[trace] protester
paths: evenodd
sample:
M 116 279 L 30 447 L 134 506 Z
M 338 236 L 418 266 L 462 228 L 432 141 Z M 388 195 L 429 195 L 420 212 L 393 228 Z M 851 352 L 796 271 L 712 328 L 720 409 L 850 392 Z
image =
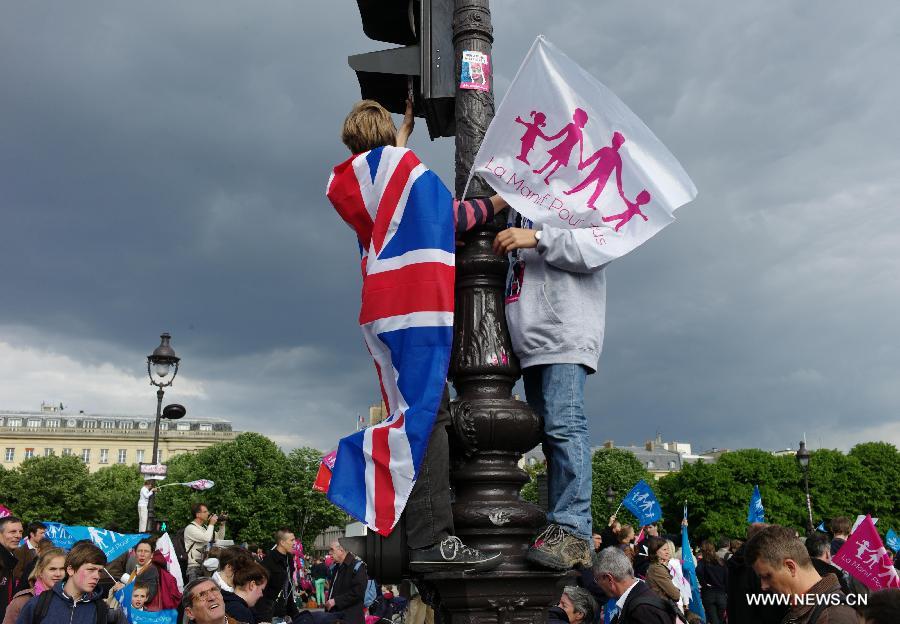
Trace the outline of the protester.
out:
M 869 594 L 869 589 L 846 571 L 833 565 L 830 546 L 830 541 L 826 534 L 816 533 L 806 539 L 805 545 L 814 567 L 819 574 L 824 577 L 828 574 L 834 574 L 840 583 L 842 591 L 846 594 Z
M 263 596 L 269 577 L 267 570 L 259 563 L 251 559 L 249 553 L 246 559 L 242 558 L 238 560 L 232 579 L 234 586 L 234 592 L 223 591 L 226 613 L 229 617 L 248 624 L 257 624 L 257 619 L 252 609 Z
M 727 562 L 727 604 L 728 624 L 779 624 L 788 609 L 785 605 L 765 604 L 750 604 L 748 596 L 762 593 L 760 579 L 745 557 L 747 544 L 743 543 Z M 764 523 L 754 523 L 749 526 L 747 534 L 748 540 L 768 526 Z
M 160 572 L 157 566 L 153 564 L 153 546 L 150 540 L 140 540 L 135 547 L 135 555 L 136 567 L 130 574 L 126 584 L 133 582 L 143 584 L 147 589 L 146 602 L 151 601 L 156 595 L 159 585 Z M 121 589 L 122 584 L 118 584 L 113 588 L 116 590 Z
M 860 616 L 859 624 L 897 624 L 900 620 L 900 589 L 884 589 L 873 593 L 869 596 L 866 605 L 860 605 L 857 609 Z
M 792 597 L 804 595 L 825 595 L 836 594 L 843 596 L 838 579 L 831 573 L 822 578 L 813 566 L 805 547 L 796 537 L 793 530 L 782 526 L 772 525 L 755 534 L 747 543 L 746 559 L 760 578 L 762 590 Z M 814 620 L 821 624 L 857 624 L 858 620 L 853 609 L 843 604 L 832 604 L 828 601 L 815 601 L 819 604 L 804 600 L 791 607 L 785 619 L 798 624 L 805 624 Z
M 83 541 L 75 544 L 65 558 L 66 580 L 59 582 L 51 588 L 30 599 L 21 610 L 16 624 L 38 624 L 35 614 L 45 614 L 42 621 L 52 624 L 63 622 L 70 624 L 96 624 L 104 619 L 102 614 L 107 613 L 106 621 L 118 624 L 127 624 L 127 617 L 121 608 L 109 609 L 102 592 L 96 590 L 101 575 L 108 560 L 102 550 L 90 542 Z
M 132 589 L 131 600 L 131 608 L 137 610 L 144 610 L 146 604 L 149 599 L 150 593 L 150 588 L 146 585 L 136 581 Z
M 293 548 L 296 540 L 293 532 L 285 527 L 275 532 L 275 544 L 266 556 L 262 563 L 268 574 L 268 581 L 261 597 L 253 608 L 257 621 L 264 622 L 271 622 L 274 617 L 296 617 L 299 611 L 294 598 L 295 587 L 293 582 L 294 568 Z
M 513 350 L 519 359 L 527 402 L 542 419 L 544 428 L 543 449 L 548 461 L 548 527 L 536 537 L 526 554 L 527 560 L 542 566 L 560 570 L 590 563 L 592 469 L 588 422 L 584 412 L 584 387 L 588 376 L 597 370 L 604 335 L 606 291 L 604 264 L 592 263 L 585 259 L 597 256 L 584 253 L 586 246 L 597 244 L 590 229 L 564 229 L 544 225 L 535 230 L 534 223 L 510 208 L 507 228 L 497 234 L 492 246 L 497 255 L 509 254 L 510 266 L 507 281 L 506 317 Z
M 194 503 L 191 508 L 194 518 L 184 529 L 184 546 L 187 553 L 187 577 L 189 581 L 202 575 L 202 566 L 206 548 L 214 539 L 224 539 L 225 524 L 224 520 L 217 531 L 215 526 L 219 519 L 218 515 L 211 515 L 206 504 L 202 503 Z
M 670 600 L 676 604 L 680 604 L 681 594 L 680 590 L 673 582 L 668 566 L 671 555 L 667 541 L 659 537 L 650 537 L 646 542 L 650 562 L 647 569 L 646 582 L 649 588 L 661 598 Z
M 851 526 L 851 522 L 849 518 L 844 516 L 839 516 L 832 519 L 830 523 L 830 527 L 833 538 L 830 545 L 831 557 L 835 556 L 840 548 L 849 537 Z
M 640 543 L 635 545 L 634 564 L 635 575 L 642 578 L 646 576 L 647 570 L 650 564 L 650 557 L 647 548 L 647 538 Z M 654 523 L 646 526 L 642 529 L 647 537 L 659 537 L 658 529 Z
M 249 552 L 244 549 L 237 546 L 230 546 L 220 550 L 218 557 L 218 563 L 217 570 L 212 574 L 212 578 L 223 591 L 234 592 L 233 577 L 236 569 L 253 561 L 252 557 Z
M 701 599 L 707 619 L 707 624 L 721 624 L 725 622 L 725 616 L 727 601 L 727 566 L 716 550 L 714 544 L 709 540 L 705 540 L 701 545 L 701 555 L 696 567 L 697 578 L 701 593 Z
M 628 556 L 629 560 L 633 561 L 635 554 L 633 543 L 635 539 L 635 533 L 634 529 L 631 525 L 625 524 L 616 532 L 616 546 Z
M 25 530 L 25 542 L 18 546 L 14 554 L 17 560 L 15 571 L 15 575 L 20 583 L 20 587 L 27 585 L 27 580 L 33 568 L 36 559 L 38 555 L 37 548 L 38 544 L 43 537 L 46 531 L 46 526 L 40 522 L 30 522 Z
M 20 588 L 22 579 L 16 576 L 16 569 L 18 561 L 15 554 L 23 535 L 23 525 L 20 519 L 11 515 L 0 519 L 0 619 L 4 616 L 9 603 Z
M 595 615 L 598 611 L 598 604 L 588 591 L 580 587 L 566 586 L 563 590 L 558 603 L 555 607 L 549 607 L 547 624 L 592 624 L 595 620 Z
M 196 578 L 188 583 L 184 588 L 181 606 L 186 616 L 196 624 L 245 624 L 226 617 L 225 602 L 220 588 L 210 578 Z
M 65 577 L 65 550 L 58 548 L 45 550 L 37 559 L 29 579 L 28 587 L 19 591 L 13 598 L 7 607 L 5 616 L 1 624 L 15 624 L 20 613 L 25 604 L 32 598 L 53 587 Z
M 616 534 L 621 528 L 621 524 L 617 519 L 614 513 L 609 519 L 606 527 L 601 531 L 600 536 L 601 540 L 600 547 L 596 552 L 615 545 L 619 543 Z
M 619 614 L 617 624 L 673 624 L 676 613 L 674 603 L 659 598 L 644 581 L 635 578 L 631 562 L 623 551 L 616 548 L 606 548 L 599 553 L 593 562 L 593 572 L 597 582 L 608 596 L 615 599 Z
M 501 553 L 484 553 L 466 546 L 454 534 L 449 481 L 449 447 L 447 428 L 450 424 L 449 395 L 446 389 L 437 412 L 417 478 L 407 500 L 404 513 L 410 569 L 417 572 L 435 572 L 443 570 L 489 570 L 501 564 Z M 374 100 L 364 100 L 354 105 L 343 124 L 341 139 L 353 156 L 335 168 L 326 194 L 339 213 L 356 231 L 359 243 L 365 250 L 370 246 L 371 228 L 359 226 L 360 220 L 371 220 L 380 200 L 374 191 L 363 194 L 371 204 L 364 207 L 368 212 L 360 213 L 359 189 L 354 167 L 358 155 L 371 152 L 380 157 L 397 148 L 404 148 L 414 126 L 412 103 L 408 101 L 403 123 L 398 131 L 389 112 Z M 422 205 L 416 204 L 428 217 L 438 210 L 452 210 L 457 232 L 465 231 L 492 218 L 495 211 L 505 206 L 506 202 L 496 195 L 490 199 L 451 203 L 449 195 L 445 203 L 440 203 L 440 188 Z M 437 237 L 449 235 L 453 232 L 438 232 Z M 418 282 L 408 288 L 423 288 Z M 415 246 L 418 241 L 405 241 Z M 413 235 L 422 237 L 413 230 Z
M 730 540 L 724 537 L 719 539 L 717 544 L 718 548 L 715 552 L 716 556 L 724 563 L 731 556 L 732 552 L 730 548 Z
M 139 520 L 138 532 L 142 533 L 148 531 L 148 510 L 151 497 L 160 489 L 155 486 L 155 481 L 151 479 L 146 479 L 141 489 L 137 505 Z
M 313 580 L 316 595 L 315 599 L 318 606 L 324 605 L 325 599 L 325 591 L 328 581 L 329 573 L 328 568 L 321 557 L 315 559 L 315 562 L 310 571 L 310 575 Z
M 341 538 L 331 543 L 330 553 L 338 564 L 333 582 L 324 607 L 333 620 L 341 620 L 346 624 L 365 624 L 363 601 L 365 594 L 368 578 L 366 566 L 353 553 L 348 551 Z

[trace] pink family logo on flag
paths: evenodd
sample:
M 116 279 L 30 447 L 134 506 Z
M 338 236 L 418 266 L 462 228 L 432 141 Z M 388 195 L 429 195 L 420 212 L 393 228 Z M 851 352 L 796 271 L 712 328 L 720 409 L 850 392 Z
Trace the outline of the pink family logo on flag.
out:
M 885 548 L 870 516 L 867 515 L 837 552 L 832 561 L 864 584 L 870 589 L 875 591 L 887 588 L 900 588 L 900 579 L 897 571 L 894 567 L 890 553 Z
M 697 189 L 677 160 L 641 120 L 612 92 L 545 39 L 539 36 L 530 50 L 499 107 L 476 158 L 473 173 L 479 173 L 513 208 L 536 225 L 590 230 L 588 236 L 599 264 L 627 254 L 674 220 L 674 210 L 695 198 Z
M 12 514 L 11 510 L 4 506 L 5 505 L 0 504 L 0 518 L 11 516 Z

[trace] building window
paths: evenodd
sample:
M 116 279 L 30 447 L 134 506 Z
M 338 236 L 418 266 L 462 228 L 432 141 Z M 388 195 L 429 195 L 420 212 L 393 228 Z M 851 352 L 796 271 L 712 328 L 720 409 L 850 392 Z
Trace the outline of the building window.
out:
M 27 422 L 27 426 L 33 428 L 40 427 L 41 425 L 41 420 L 36 418 L 30 418 Z
M 123 420 L 124 421 L 120 421 L 120 428 L 123 429 L 132 429 L 133 427 L 133 421 Z
M 34 457 L 34 449 L 32 448 L 26 448 L 24 457 L 26 460 Z
M 647 468 L 650 469 L 654 468 L 655 464 L 653 460 L 649 460 L 647 463 Z
M 22 419 L 20 418 L 10 418 L 8 421 L 8 426 L 13 427 L 18 427 L 22 425 Z
M 144 461 L 145 450 L 143 449 L 140 449 L 136 450 L 136 462 L 139 463 L 143 463 Z
M 161 422 L 159 426 L 160 431 L 164 431 L 169 429 L 169 424 L 165 422 Z
M 64 457 L 68 457 L 72 455 L 72 449 L 70 448 L 63 448 L 62 452 L 62 456 Z
M 162 462 L 162 449 L 158 449 L 155 463 L 157 464 L 161 464 Z
M 44 456 L 47 457 L 54 456 L 55 452 L 53 448 L 45 448 L 44 451 Z
M 45 427 L 54 428 L 58 428 L 60 425 L 60 420 L 58 419 L 47 419 L 45 422 Z
M 82 424 L 82 427 L 86 429 L 93 429 L 97 427 L 97 421 L 95 420 L 84 420 Z
M 199 430 L 202 431 L 212 431 L 214 427 L 210 424 L 200 424 L 199 426 Z
M 669 463 L 669 468 L 671 469 L 675 469 L 676 465 L 676 463 L 674 460 L 670 460 Z
M 190 429 L 190 424 L 188 423 L 179 423 L 175 426 L 178 431 L 189 431 Z
M 15 448 L 14 447 L 12 448 L 6 448 L 5 451 L 5 461 L 8 462 L 12 462 L 14 459 L 15 452 Z
M 81 458 L 84 463 L 90 463 L 91 449 L 87 448 L 83 449 L 82 450 Z
M 105 421 L 101 421 L 101 428 L 106 429 L 114 428 L 116 422 L 108 420 L 103 420 Z
M 106 464 L 108 463 L 109 455 L 109 449 L 103 448 L 104 449 L 100 449 L 100 454 L 99 463 L 102 464 Z
M 127 455 L 127 450 L 125 449 L 119 449 L 118 452 L 118 463 L 120 464 L 124 464 L 126 463 Z

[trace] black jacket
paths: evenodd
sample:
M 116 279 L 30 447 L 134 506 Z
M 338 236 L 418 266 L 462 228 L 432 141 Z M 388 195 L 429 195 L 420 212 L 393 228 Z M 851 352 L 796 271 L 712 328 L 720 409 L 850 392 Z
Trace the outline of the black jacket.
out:
M 547 624 L 570 624 L 566 613 L 559 606 L 553 606 L 548 608 L 547 617 Z
M 729 624 L 780 624 L 789 607 L 783 605 L 748 605 L 747 594 L 761 594 L 762 590 L 759 578 L 745 559 L 746 544 L 738 549 L 726 563 L 727 571 L 727 611 Z
M 328 597 L 335 600 L 334 612 L 343 612 L 345 624 L 364 624 L 363 602 L 368 580 L 367 570 L 365 564 L 360 565 L 358 570 L 353 570 L 358 560 L 353 553 L 347 553 L 343 562 L 336 567 L 334 579 Z
M 257 621 L 270 622 L 273 617 L 282 617 L 289 616 L 293 619 L 298 615 L 299 611 L 294 598 L 294 589 L 292 580 L 294 568 L 293 558 L 292 554 L 282 554 L 276 549 L 271 549 L 261 563 L 269 573 L 269 579 L 264 590 L 263 595 L 254 607 L 253 612 Z
M 310 576 L 314 579 L 329 579 L 329 571 L 327 566 L 323 563 L 318 563 L 313 565 L 310 571 Z
M 662 605 L 662 601 L 644 581 L 638 581 L 636 585 L 631 589 L 625 602 L 618 620 L 619 624 L 673 624 L 675 617 L 668 612 L 653 605 L 645 604 L 633 605 L 641 597 L 650 596 Z
M 701 591 L 701 594 L 712 593 L 727 593 L 727 587 L 728 569 L 726 565 L 720 565 L 700 560 L 697 565 L 696 572 Z
M 23 587 L 20 587 L 20 579 L 16 577 L 15 570 L 18 561 L 14 554 L 0 544 L 0 620 L 5 615 L 6 609 L 13 596 Z
M 812 563 L 817 572 L 823 577 L 829 574 L 834 574 L 837 578 L 841 586 L 842 591 L 846 594 L 863 594 L 867 595 L 871 592 L 867 587 L 845 571 L 825 561 L 816 558 L 812 558 Z
M 230 618 L 246 624 L 256 624 L 257 620 L 252 610 L 247 604 L 244 599 L 234 593 L 222 590 L 222 593 L 224 598 L 226 615 Z

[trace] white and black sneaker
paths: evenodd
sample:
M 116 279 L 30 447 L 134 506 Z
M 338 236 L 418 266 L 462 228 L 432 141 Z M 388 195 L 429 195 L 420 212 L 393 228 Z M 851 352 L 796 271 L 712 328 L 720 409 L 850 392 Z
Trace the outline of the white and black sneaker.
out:
M 409 568 L 415 572 L 441 572 L 450 571 L 483 572 L 493 569 L 501 563 L 502 559 L 501 553 L 488 553 L 466 546 L 457 536 L 450 536 L 430 547 L 419 549 L 409 549 Z

